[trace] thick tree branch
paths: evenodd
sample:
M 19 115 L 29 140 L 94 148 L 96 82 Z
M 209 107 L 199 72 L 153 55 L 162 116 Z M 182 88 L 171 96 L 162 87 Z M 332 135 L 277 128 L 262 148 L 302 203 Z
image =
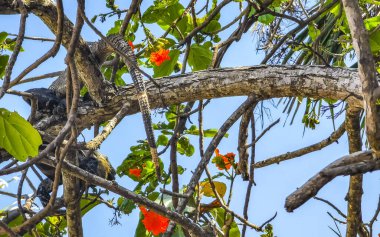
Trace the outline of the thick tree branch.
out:
M 377 91 L 378 83 L 376 77 L 376 67 L 370 47 L 368 33 L 365 27 L 358 1 L 342 0 L 343 5 L 346 15 L 352 38 L 353 44 L 358 60 L 358 71 L 360 80 L 362 85 L 361 88 L 365 103 L 366 119 L 366 133 L 368 141 L 375 156 L 380 158 L 380 115 L 379 117 L 380 109 L 376 104 L 376 101 L 379 96 L 375 96 L 375 92 Z
M 360 84 L 356 70 L 337 68 L 331 68 L 320 66 L 256 66 L 250 67 L 215 69 L 157 79 L 160 89 L 150 82 L 146 83 L 147 92 L 152 110 L 153 108 L 165 107 L 169 104 L 178 104 L 184 102 L 202 99 L 249 95 L 253 94 L 263 99 L 293 96 L 300 96 L 318 98 L 326 98 L 346 100 L 356 105 L 361 106 L 360 101 L 361 97 Z M 112 98 L 113 99 L 102 107 L 96 107 L 90 103 L 84 103 L 79 107 L 77 124 L 78 128 L 83 128 L 109 120 L 120 110 L 122 106 L 126 106 L 126 114 L 133 114 L 139 112 L 139 106 L 133 85 L 129 85 L 119 89 Z M 35 127 L 40 128 L 45 126 L 44 122 L 39 124 Z M 55 126 L 54 130 L 58 130 Z
M 369 151 L 362 152 L 357 152 L 343 157 L 335 161 L 323 169 L 310 179 L 303 185 L 294 192 L 287 197 L 286 200 L 285 207 L 288 212 L 291 212 L 303 204 L 318 193 L 319 190 L 337 176 L 363 174 L 367 172 L 371 172 L 380 169 L 380 160 L 375 160 L 372 158 L 373 154 Z
M 363 177 L 362 173 L 357 175 L 350 176 L 349 189 L 346 198 L 348 202 L 347 211 L 347 222 L 346 237 L 356 237 L 360 229 L 359 229 L 362 224 L 362 219 L 361 208 L 363 189 L 362 191 Z M 362 150 L 362 145 L 360 133 L 361 129 L 360 128 L 361 125 L 360 120 L 361 109 L 355 108 L 348 106 L 346 113 L 346 128 L 349 144 L 349 152 L 352 153 L 357 152 Z

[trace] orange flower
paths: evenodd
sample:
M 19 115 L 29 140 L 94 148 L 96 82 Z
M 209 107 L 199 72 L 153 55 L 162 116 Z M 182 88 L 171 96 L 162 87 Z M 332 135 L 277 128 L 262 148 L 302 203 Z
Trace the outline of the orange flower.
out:
M 128 43 L 130 46 L 132 50 L 134 50 L 134 46 L 132 41 L 128 41 Z
M 138 178 L 140 177 L 142 170 L 138 168 L 133 168 L 135 169 L 129 169 L 129 174 Z
M 229 170 L 234 163 L 235 154 L 231 152 L 224 155 L 223 155 L 219 153 L 219 149 L 216 149 L 215 152 L 216 156 L 213 158 L 212 162 L 216 164 L 217 168 L 220 170 L 225 170 L 223 169 Z
M 150 61 L 155 64 L 157 65 L 155 66 L 160 66 L 164 61 L 169 60 L 170 60 L 169 51 L 170 50 L 161 49 L 160 50 L 156 52 L 152 52 L 150 56 Z
M 140 210 L 145 218 L 142 221 L 142 222 L 147 230 L 151 232 L 155 235 L 158 235 L 165 232 L 167 228 L 169 223 L 169 219 L 156 213 L 151 210 L 147 210 L 144 206 L 139 206 Z

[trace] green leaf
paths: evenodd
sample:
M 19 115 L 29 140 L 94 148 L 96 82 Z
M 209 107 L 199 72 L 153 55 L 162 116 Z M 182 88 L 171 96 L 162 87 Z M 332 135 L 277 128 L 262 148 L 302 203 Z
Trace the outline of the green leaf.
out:
M 155 23 L 159 25 L 165 31 L 171 27 L 171 24 L 179 18 L 181 19 L 176 23 L 176 29 L 172 29 L 168 32 L 172 35 L 175 36 L 178 41 L 182 38 L 181 34 L 185 35 L 193 29 L 193 26 L 191 18 L 188 13 L 184 13 L 185 9 L 178 1 L 165 1 L 170 3 L 166 7 L 164 3 L 158 4 L 156 1 L 154 6 L 150 6 L 144 13 L 142 17 L 142 22 L 150 24 Z M 178 29 L 180 32 L 179 34 Z
M 199 130 L 196 125 L 192 125 L 189 129 L 184 132 L 186 134 L 195 135 L 199 136 Z M 207 129 L 203 131 L 204 138 L 205 137 L 214 137 L 218 131 L 218 129 Z M 223 136 L 226 138 L 228 138 L 229 135 L 227 133 Z
M 0 32 L 0 44 L 2 44 L 5 40 L 7 38 L 8 34 L 7 32 Z
M 153 192 L 149 194 L 148 197 L 149 200 L 154 201 L 159 197 L 160 193 L 158 192 Z
M 189 138 L 185 136 L 182 136 L 178 141 L 177 145 L 177 149 L 178 151 L 181 155 L 185 155 L 189 157 L 193 155 L 195 151 L 195 149 L 193 145 L 190 142 Z
M 118 200 L 118 208 L 125 214 L 129 215 L 136 207 L 136 206 L 135 202 L 130 199 L 125 199 L 124 197 L 120 197 Z
M 0 78 L 4 77 L 5 73 L 5 70 L 8 62 L 9 56 L 10 55 L 0 55 Z
M 215 218 L 219 226 L 222 228 L 224 227 L 225 214 L 225 210 L 222 208 L 215 208 L 210 211 L 211 215 Z M 231 228 L 229 232 L 229 236 L 234 237 L 240 237 L 240 231 L 237 225 L 236 221 L 233 221 L 231 225 Z M 231 218 L 231 214 L 227 214 L 226 219 L 227 221 L 227 218 Z
M 29 157 L 33 157 L 38 155 L 39 147 L 42 143 L 42 140 L 40 135 L 36 129 L 16 112 L 11 112 L 3 108 L 0 108 L 0 147 L 4 148 L 6 151 L 20 161 L 25 161 Z
M 119 33 L 119 31 L 123 21 L 121 20 L 117 20 L 114 22 L 114 26 L 107 32 L 107 36 L 110 35 Z
M 147 231 L 143 223 L 142 222 L 143 216 L 141 212 L 140 211 L 139 217 L 139 221 L 135 231 L 135 235 L 133 236 L 138 237 L 146 237 L 148 232 Z
M 308 27 L 308 33 L 310 37 L 314 42 L 319 34 L 320 36 L 320 30 L 316 28 L 313 24 L 310 24 Z
M 192 71 L 197 71 L 207 69 L 210 65 L 212 61 L 212 52 L 208 45 L 204 46 L 196 44 L 192 44 L 194 45 L 191 45 L 189 54 L 188 58 L 188 62 L 192 69 Z
M 155 0 L 154 3 L 154 9 L 164 9 L 177 3 L 178 3 L 178 0 Z
M 380 31 L 376 31 L 371 34 L 370 35 L 369 40 L 370 46 L 372 53 L 374 53 L 375 54 L 380 52 Z
M 157 140 L 157 146 L 166 146 L 168 144 L 169 138 L 167 136 L 163 135 L 159 135 L 158 139 Z
M 275 17 L 273 15 L 269 14 L 264 14 L 266 15 L 262 15 L 258 17 L 258 21 L 261 23 L 266 24 L 264 25 L 268 25 L 274 21 Z
M 221 29 L 221 24 L 216 20 L 211 20 L 209 24 L 204 28 L 203 28 L 202 32 L 207 33 L 212 33 Z
M 159 66 L 156 66 L 156 64 L 153 68 L 154 73 L 153 77 L 158 78 L 156 77 L 161 77 L 170 75 L 173 72 L 179 56 L 180 55 L 180 51 L 178 50 L 171 50 L 169 53 L 170 60 L 168 60 L 164 62 Z
M 374 29 L 379 26 L 380 22 L 380 16 L 374 16 L 376 17 L 372 17 L 364 20 L 364 23 L 367 30 L 370 31 Z
M 183 232 L 182 228 L 180 226 L 176 225 L 176 228 L 174 234 L 173 233 L 172 237 L 186 237 L 184 233 Z

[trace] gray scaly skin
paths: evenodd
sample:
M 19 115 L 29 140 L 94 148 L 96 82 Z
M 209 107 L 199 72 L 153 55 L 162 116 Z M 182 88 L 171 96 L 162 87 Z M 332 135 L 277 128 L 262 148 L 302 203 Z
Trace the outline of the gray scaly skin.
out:
M 121 51 L 122 51 L 127 58 L 122 57 L 124 61 L 127 66 L 132 78 L 135 88 L 137 97 L 142 115 L 148 143 L 150 147 L 150 152 L 152 157 L 152 161 L 155 166 L 157 177 L 161 181 L 161 174 L 158 155 L 152 124 L 149 102 L 147 95 L 144 81 L 141 73 L 138 68 L 137 60 L 130 45 L 126 42 L 121 35 L 111 35 L 107 37 L 107 41 L 108 40 Z M 112 48 L 108 43 L 103 40 L 98 41 L 98 42 L 90 44 L 91 51 L 96 60 L 99 65 L 102 65 L 110 54 L 114 52 Z M 65 86 L 66 71 L 59 78 L 52 83 L 49 89 L 54 90 L 58 96 L 64 96 L 66 91 Z

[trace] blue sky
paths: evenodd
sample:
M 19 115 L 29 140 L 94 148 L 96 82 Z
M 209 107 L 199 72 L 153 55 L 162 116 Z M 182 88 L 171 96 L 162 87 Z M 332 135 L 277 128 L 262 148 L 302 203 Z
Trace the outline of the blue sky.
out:
M 338 142 L 323 150 L 281 164 L 255 170 L 255 177 L 257 185 L 252 190 L 251 204 L 249 210 L 250 221 L 259 225 L 278 212 L 277 218 L 273 222 L 275 236 L 286 236 L 299 237 L 336 236 L 327 226 L 335 228 L 332 219 L 326 214 L 327 210 L 339 218 L 333 210 L 325 204 L 315 200 L 311 200 L 292 213 L 287 213 L 283 206 L 287 196 L 325 166 L 348 152 L 345 134 Z M 281 122 L 264 136 L 256 146 L 256 161 L 261 160 L 315 143 L 329 136 L 333 130 L 331 119 L 322 118 L 316 130 L 306 130 L 304 135 L 301 121 L 302 109 L 298 114 L 292 126 L 285 122 L 286 115 L 282 113 L 282 108 L 276 109 L 267 101 L 266 106 L 271 109 L 271 118 L 266 118 L 264 122 L 264 128 L 280 116 Z M 108 156 L 115 168 L 129 154 L 129 147 L 145 136 L 140 113 L 125 118 L 101 146 L 101 151 Z M 137 225 L 138 211 L 134 212 L 130 215 L 122 217 L 120 226 L 110 226 L 108 220 L 112 218 L 112 211 L 104 206 L 98 206 L 83 218 L 84 236 L 132 236 Z M 222 67 L 249 66 L 259 64 L 263 57 L 262 53 L 255 52 L 256 42 L 250 30 L 238 43 L 236 43 L 230 48 L 222 63 Z M 218 128 L 224 121 L 245 99 L 244 97 L 233 97 L 221 99 L 215 99 L 205 108 L 204 128 Z M 379 173 L 371 173 L 364 176 L 363 219 L 368 222 L 375 211 L 378 199 Z M 327 185 L 319 192 L 318 196 L 329 200 L 346 213 L 346 203 L 344 199 L 348 189 L 348 177 L 339 177 Z M 48 50 L 52 44 L 26 40 L 23 45 L 25 52 L 21 53 L 14 69 L 13 77 Z M 19 97 L 6 95 L 0 102 L 0 106 L 19 113 L 26 118 L 30 111 L 29 106 Z M 37 70 L 33 71 L 29 76 L 31 76 L 65 69 L 63 59 L 66 53 L 63 46 L 57 56 L 49 60 Z M 30 15 L 27 20 L 26 36 L 53 37 L 50 32 L 36 16 Z M 235 186 L 232 207 L 238 214 L 242 212 L 247 183 L 238 178 Z M 237 153 L 237 142 L 238 122 L 229 130 L 229 137 L 221 142 L 219 148 L 222 153 L 232 152 Z M 200 160 L 197 150 L 192 158 L 178 156 L 178 163 L 187 168 L 185 175 L 180 177 L 180 186 L 185 185 L 190 177 L 192 168 Z M 0 31 L 6 31 L 10 33 L 17 33 L 18 28 L 19 16 L 0 16 Z M 87 1 L 86 12 L 90 19 L 95 14 L 108 12 L 104 5 L 106 1 Z M 65 2 L 65 13 L 71 20 L 75 19 L 76 1 L 70 0 Z M 232 19 L 238 9 L 236 3 L 236 8 L 230 7 L 222 11 L 222 25 Z M 14 89 L 22 90 L 38 87 L 47 87 L 52 80 L 46 80 L 20 86 Z M 95 41 L 99 38 L 86 26 L 81 34 L 87 41 Z M 111 18 L 105 22 L 96 24 L 104 34 L 114 24 Z M 129 178 L 124 177 L 117 180 L 127 188 L 133 189 L 135 185 Z M 11 198 L 0 196 L 0 209 L 16 201 Z M 115 1 L 123 8 L 128 7 L 131 1 Z M 13 181 L 5 191 L 12 191 L 16 189 L 17 184 Z M 251 230 L 247 236 L 260 236 L 260 234 Z M 340 116 L 335 123 L 339 126 L 345 117 Z M 192 137 L 193 145 L 197 144 L 198 137 Z M 380 231 L 380 226 L 375 224 L 375 234 Z M 91 131 L 84 131 L 85 136 L 89 139 Z M 197 115 L 193 115 L 191 121 L 197 123 Z M 262 128 L 257 125 L 256 134 L 260 134 Z M 144 10 L 151 1 L 144 0 Z M 161 158 L 166 162 L 169 157 L 165 154 Z M 161 115 L 157 115 L 153 119 L 158 122 Z M 344 225 L 339 225 L 340 231 L 344 232 Z M 217 171 L 211 163 L 210 167 L 213 172 Z M 161 30 L 155 26 L 153 32 Z M 136 43 L 143 38 L 137 36 Z M 205 139 L 206 147 L 210 140 Z

